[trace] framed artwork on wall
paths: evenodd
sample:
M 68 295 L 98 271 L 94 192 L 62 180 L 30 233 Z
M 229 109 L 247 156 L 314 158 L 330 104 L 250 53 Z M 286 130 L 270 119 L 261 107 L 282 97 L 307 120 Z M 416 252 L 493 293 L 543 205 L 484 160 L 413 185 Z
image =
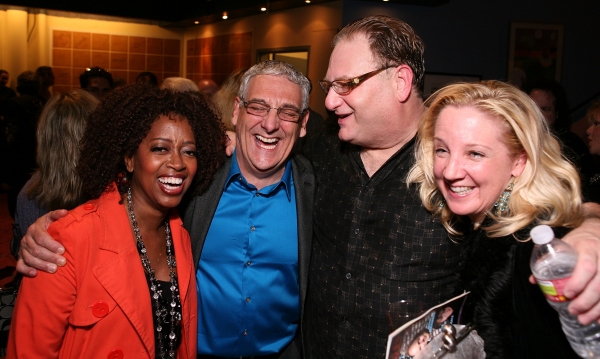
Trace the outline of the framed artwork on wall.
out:
M 512 22 L 510 28 L 508 59 L 508 74 L 507 78 L 509 82 L 520 88 L 528 81 L 534 81 L 543 79 L 560 81 L 561 73 L 564 37 L 564 24 L 559 24 L 516 22 Z
M 432 94 L 441 88 L 447 85 L 458 82 L 477 82 L 481 80 L 481 75 L 454 74 L 442 73 L 426 72 L 424 75 L 424 83 L 423 98 L 426 99 Z

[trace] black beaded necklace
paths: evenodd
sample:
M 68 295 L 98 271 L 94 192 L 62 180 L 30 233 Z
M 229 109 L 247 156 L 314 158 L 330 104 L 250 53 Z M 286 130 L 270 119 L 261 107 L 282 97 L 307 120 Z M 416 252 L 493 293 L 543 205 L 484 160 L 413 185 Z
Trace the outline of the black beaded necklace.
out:
M 176 263 L 172 243 L 170 227 L 168 221 L 165 221 L 167 263 L 170 274 L 170 279 L 171 303 L 164 303 L 161 285 L 155 276 L 150 264 L 133 209 L 132 196 L 131 187 L 127 191 L 128 212 L 136 239 L 138 252 L 148 280 L 150 284 L 151 297 L 154 301 L 153 312 L 157 342 L 155 343 L 157 356 L 161 358 L 175 358 L 178 339 L 180 332 L 182 315 L 177 276 L 175 271 Z M 163 325 L 170 324 L 170 332 L 163 331 Z M 170 306 L 170 310 L 166 309 Z

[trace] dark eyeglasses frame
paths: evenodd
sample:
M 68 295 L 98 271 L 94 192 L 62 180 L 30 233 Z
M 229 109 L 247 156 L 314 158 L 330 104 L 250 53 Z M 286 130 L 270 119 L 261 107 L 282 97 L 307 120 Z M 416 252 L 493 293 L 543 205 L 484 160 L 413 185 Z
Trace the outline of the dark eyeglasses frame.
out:
M 397 67 L 397 65 L 391 65 L 366 73 L 348 80 L 336 80 L 331 82 L 324 80 L 319 81 L 319 84 L 323 91 L 327 94 L 329 93 L 329 89 L 333 88 L 336 93 L 340 95 L 346 95 L 350 93 L 365 81 L 381 72 L 390 68 Z M 348 91 L 340 91 L 336 89 L 337 85 L 348 87 Z
M 278 108 L 274 108 L 262 102 L 254 101 L 246 101 L 242 98 L 240 98 L 241 102 L 245 108 L 246 112 L 251 115 L 256 116 L 267 117 L 271 109 L 277 110 L 277 117 L 281 120 L 287 122 L 294 123 L 298 123 L 304 114 L 305 114 L 306 110 L 299 110 L 292 107 L 287 107 L 283 106 Z M 296 121 L 292 121 L 284 119 L 280 116 L 281 110 L 295 110 L 299 111 L 299 116 Z M 267 111 L 265 115 L 260 115 L 249 112 L 248 108 L 249 104 L 258 104 L 267 107 Z

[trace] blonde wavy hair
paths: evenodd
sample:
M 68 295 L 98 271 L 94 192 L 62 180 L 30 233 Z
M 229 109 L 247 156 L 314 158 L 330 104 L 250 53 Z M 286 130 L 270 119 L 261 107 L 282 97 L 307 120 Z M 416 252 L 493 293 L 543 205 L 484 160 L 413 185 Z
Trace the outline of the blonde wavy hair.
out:
M 501 237 L 513 234 L 532 223 L 566 227 L 575 227 L 581 223 L 582 209 L 580 182 L 578 173 L 574 166 L 560 154 L 561 147 L 558 141 L 551 133 L 538 107 L 525 93 L 510 85 L 499 81 L 484 81 L 480 83 L 457 83 L 441 89 L 435 93 L 425 102 L 426 110 L 420 121 L 416 151 L 416 163 L 408 174 L 407 182 L 418 184 L 420 197 L 426 208 L 439 218 L 452 237 L 463 234 L 454 227 L 461 217 L 451 212 L 444 203 L 444 199 L 435 182 L 433 171 L 433 164 L 435 155 L 433 141 L 436 122 L 441 111 L 448 106 L 463 107 L 471 107 L 500 120 L 504 128 L 503 138 L 512 156 L 516 156 L 524 151 L 527 157 L 525 168 L 521 175 L 514 179 L 514 187 L 508 203 L 508 209 L 498 215 L 488 212 L 494 223 L 483 229 L 489 237 Z
M 220 113 L 222 122 L 225 124 L 227 130 L 235 132 L 235 127 L 232 123 L 231 120 L 233 116 L 233 111 L 235 106 L 235 102 L 241 82 L 241 79 L 247 69 L 240 69 L 231 73 L 226 79 L 218 90 L 213 96 L 212 99 L 215 106 Z

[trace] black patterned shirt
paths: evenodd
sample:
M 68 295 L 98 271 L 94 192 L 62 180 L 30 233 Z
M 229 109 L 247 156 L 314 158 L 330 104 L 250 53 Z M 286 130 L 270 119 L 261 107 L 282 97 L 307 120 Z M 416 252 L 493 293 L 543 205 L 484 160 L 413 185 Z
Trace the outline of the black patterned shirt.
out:
M 422 205 L 415 187 L 408 188 L 405 179 L 414 161 L 414 138 L 393 156 L 370 178 L 365 170 L 357 147 L 339 141 L 336 130 L 316 136 L 305 148 L 306 155 L 312 160 L 318 185 L 314 209 L 314 234 L 306 313 L 307 355 L 312 358 L 384 358 L 388 334 L 409 318 L 457 294 L 457 275 L 460 258 L 460 247 L 449 240 L 445 231 L 439 222 L 431 217 Z

